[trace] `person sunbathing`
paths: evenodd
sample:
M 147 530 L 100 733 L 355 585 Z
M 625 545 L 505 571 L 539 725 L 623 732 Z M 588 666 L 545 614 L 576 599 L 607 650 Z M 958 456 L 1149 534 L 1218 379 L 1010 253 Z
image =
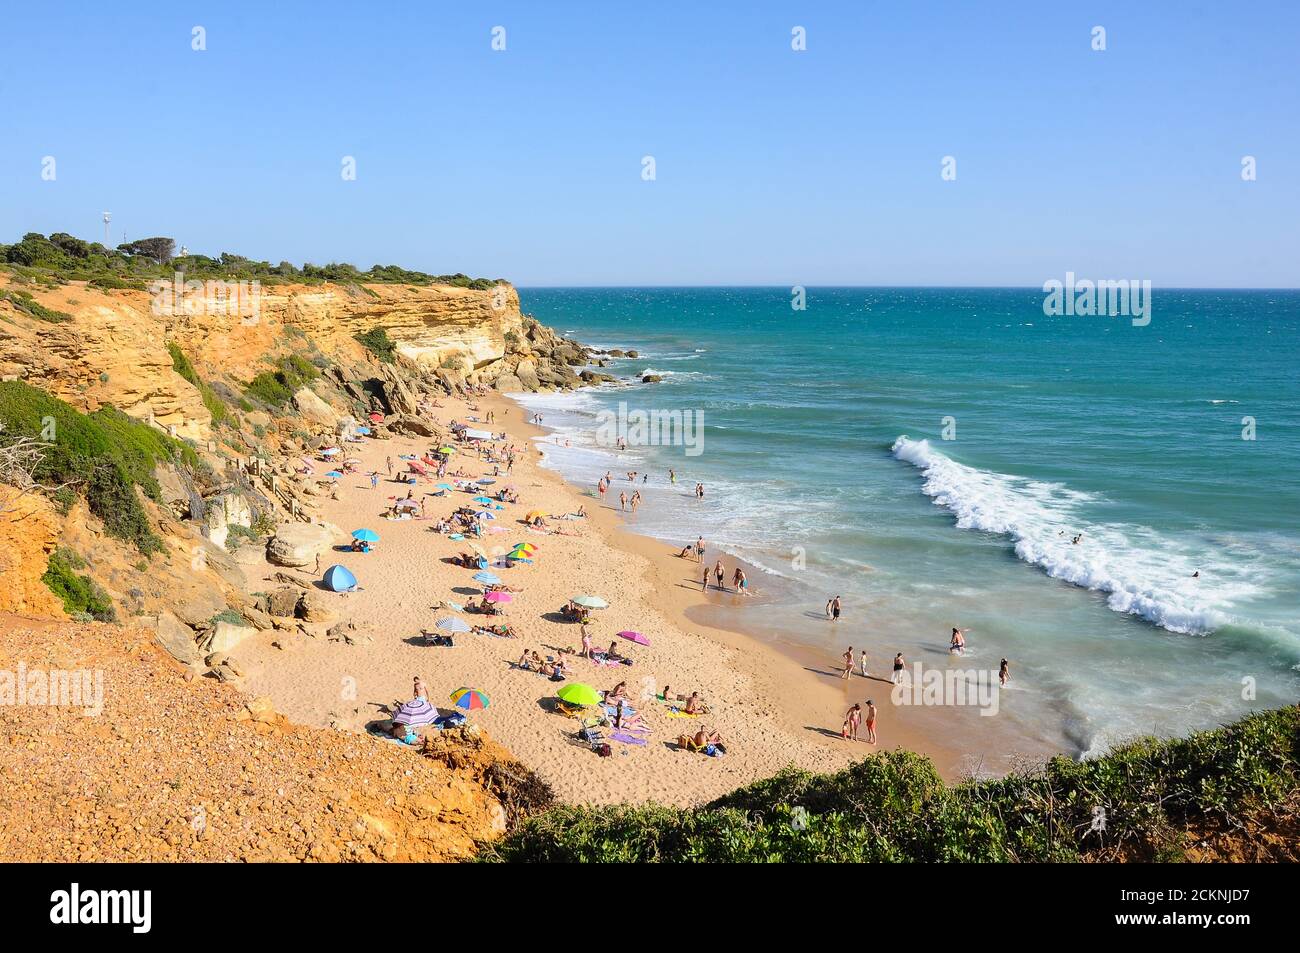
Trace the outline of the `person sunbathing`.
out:
M 722 745 L 721 733 L 717 729 L 711 730 L 702 728 L 693 735 L 680 735 L 677 741 L 679 747 L 694 751 L 703 751 L 710 745 Z
M 615 662 L 631 662 L 630 657 L 621 654 L 618 649 L 618 642 L 613 641 L 605 654 L 608 661 Z
M 708 708 L 700 698 L 698 692 L 693 692 L 686 701 L 683 711 L 687 714 L 700 714 L 708 712 Z
M 613 689 L 606 691 L 604 700 L 608 704 L 615 704 L 616 702 L 629 700 L 627 693 L 627 683 L 624 681 L 617 684 Z
M 522 587 L 513 587 L 503 584 L 490 584 L 486 586 L 486 591 L 491 592 L 496 591 L 512 593 L 524 591 Z

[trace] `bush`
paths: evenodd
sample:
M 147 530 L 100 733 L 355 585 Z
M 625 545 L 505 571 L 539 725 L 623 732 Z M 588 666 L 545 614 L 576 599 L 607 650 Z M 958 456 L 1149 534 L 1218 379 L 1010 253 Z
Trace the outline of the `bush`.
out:
M 64 312 L 48 308 L 38 302 L 28 293 L 21 291 L 0 291 L 0 300 L 6 300 L 22 313 L 36 319 L 52 323 L 66 323 L 72 320 L 72 316 Z
M 212 423 L 219 426 L 231 421 L 231 415 L 228 407 L 210 385 L 200 379 L 188 358 L 175 342 L 168 342 L 167 346 L 173 362 L 173 370 L 198 389 L 203 402 L 210 415 Z
M 107 594 L 87 576 L 78 574 L 77 570 L 84 568 L 84 562 L 70 550 L 60 547 L 50 556 L 47 568 L 41 579 L 55 595 L 60 598 L 66 612 L 74 618 L 89 618 L 99 621 L 116 622 L 116 612 Z
M 311 363 L 296 355 L 290 355 L 279 359 L 275 369 L 261 373 L 245 386 L 245 394 L 274 408 L 282 408 L 300 387 L 319 376 L 319 372 Z
M 1216 822 L 1236 823 L 1249 810 L 1277 805 L 1300 789 L 1300 707 L 1256 713 L 1230 726 L 1169 741 L 1140 739 L 1103 757 L 1081 761 L 1057 756 L 1040 770 L 947 787 L 927 758 L 904 751 L 884 752 L 829 775 L 791 769 L 738 790 L 694 811 L 662 807 L 557 808 L 531 819 L 484 854 L 483 860 L 543 862 L 878 862 L 887 861 L 1072 862 L 1080 860 L 1174 860 L 1182 856 L 1188 826 Z M 1105 816 L 1104 829 L 1094 829 L 1096 816 Z
M 383 363 L 394 363 L 396 356 L 396 345 L 388 335 L 386 328 L 376 327 L 366 332 L 355 335 L 355 339 L 371 352 Z
M 162 543 L 153 532 L 136 489 L 157 502 L 162 494 L 153 473 L 162 463 L 181 463 L 196 471 L 201 469 L 194 449 L 106 404 L 89 416 L 24 382 L 0 382 L 0 419 L 12 434 L 43 439 L 48 421 L 54 432 L 34 476 L 43 485 L 70 488 L 84 495 L 91 511 L 102 520 L 109 535 L 131 542 L 145 555 L 162 549 Z

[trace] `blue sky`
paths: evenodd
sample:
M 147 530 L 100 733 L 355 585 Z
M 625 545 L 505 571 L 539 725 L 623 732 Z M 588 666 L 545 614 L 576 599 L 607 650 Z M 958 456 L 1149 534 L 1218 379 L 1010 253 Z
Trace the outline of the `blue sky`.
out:
M 1036 285 L 1072 270 L 1081 277 L 1150 279 L 1158 286 L 1295 287 L 1300 279 L 1300 3 L 1042 2 L 556 3 L 178 3 L 162 5 L 28 4 L 6 10 L 0 48 L 5 115 L 0 133 L 0 242 L 33 230 L 102 238 L 101 211 L 114 212 L 113 240 L 168 234 L 196 251 L 320 263 L 337 260 L 508 278 L 522 285 L 719 284 Z M 1244 155 L 1257 157 L 1258 181 L 1241 181 Z M 807 51 L 791 51 L 791 27 L 806 27 Z M 1106 52 L 1090 49 L 1093 26 L 1106 27 Z M 942 157 L 956 157 L 957 180 L 940 179 Z M 641 180 L 642 156 L 655 156 L 657 180 Z M 491 50 L 491 29 L 505 26 L 507 51 Z M 356 157 L 356 181 L 341 179 L 342 156 Z M 205 27 L 207 50 L 191 50 L 193 26 Z M 55 157 L 57 179 L 41 180 L 42 157 Z

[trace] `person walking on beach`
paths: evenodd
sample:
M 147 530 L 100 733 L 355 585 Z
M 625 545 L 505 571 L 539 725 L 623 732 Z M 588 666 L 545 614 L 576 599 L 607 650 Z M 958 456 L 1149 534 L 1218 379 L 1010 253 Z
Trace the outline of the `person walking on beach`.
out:
M 860 671 L 863 678 L 870 678 L 867 662 L 867 652 L 865 648 L 860 652 Z
M 625 491 L 620 493 L 619 502 L 620 500 L 620 510 L 625 512 L 626 511 L 628 499 Z
M 891 684 L 898 684 L 901 678 L 905 663 L 903 654 L 899 651 L 895 657 L 893 664 L 893 670 L 891 678 Z
M 670 483 L 675 485 L 676 481 L 676 477 L 675 470 L 671 469 L 669 471 L 669 477 Z
M 859 703 L 854 703 L 846 713 L 843 735 L 846 740 L 858 740 L 858 734 L 862 711 Z
M 378 475 L 377 471 L 373 471 L 370 476 L 371 485 L 372 489 L 376 489 L 378 484 Z
M 720 558 L 715 563 L 714 572 L 717 588 L 725 592 L 725 569 Z
M 748 595 L 747 584 L 747 577 L 743 569 L 738 566 L 733 575 L 733 586 L 736 590 L 739 593 Z
M 386 465 L 388 477 L 391 479 L 393 474 L 393 465 L 391 456 L 386 456 Z
M 965 643 L 965 639 L 964 634 L 970 629 L 961 629 L 954 627 L 952 630 L 952 635 L 950 645 L 950 654 L 964 655 Z
M 842 607 L 841 602 L 841 597 L 838 595 L 829 600 L 826 607 L 826 611 L 827 617 L 833 621 L 838 621 L 841 614 Z
M 706 546 L 702 536 L 698 536 L 695 546 L 697 561 L 703 563 Z
M 1009 673 L 1009 662 L 1005 657 L 1001 659 L 999 671 L 999 681 L 1001 686 L 1005 687 L 1010 676 Z
M 703 569 L 702 578 L 702 591 L 707 591 L 709 583 L 710 569 L 706 564 Z
M 844 662 L 842 676 L 842 680 L 849 680 L 852 674 L 854 657 L 853 652 L 853 647 L 849 646 L 847 650 L 842 657 Z
M 866 721 L 867 735 L 868 744 L 877 744 L 876 726 L 877 710 L 872 699 L 868 699 L 866 703 L 867 707 Z

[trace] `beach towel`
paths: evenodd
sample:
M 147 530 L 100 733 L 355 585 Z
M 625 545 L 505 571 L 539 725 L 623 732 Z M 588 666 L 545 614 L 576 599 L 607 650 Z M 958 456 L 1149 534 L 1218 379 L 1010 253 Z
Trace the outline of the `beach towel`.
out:
M 647 744 L 647 739 L 630 735 L 623 732 L 614 732 L 609 736 L 614 740 L 625 744 L 636 745 L 643 745 Z
M 691 713 L 687 713 L 683 710 L 679 709 L 671 709 L 665 713 L 670 717 L 683 718 L 694 718 L 698 717 L 698 714 Z

